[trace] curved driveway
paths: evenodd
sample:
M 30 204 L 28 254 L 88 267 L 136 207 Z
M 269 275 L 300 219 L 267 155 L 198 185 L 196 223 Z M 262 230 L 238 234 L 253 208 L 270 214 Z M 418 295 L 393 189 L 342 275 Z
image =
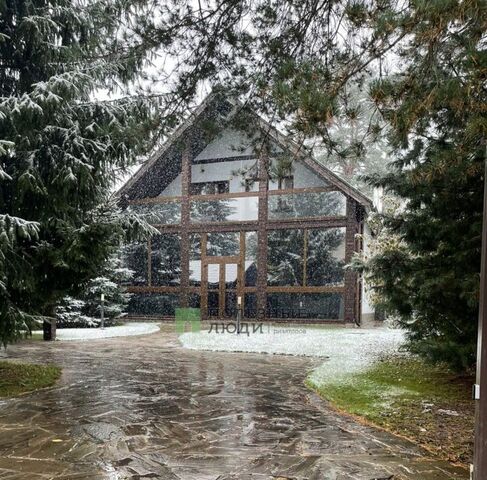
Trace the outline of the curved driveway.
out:
M 58 386 L 18 398 L 0 402 L 0 479 L 164 479 L 207 480 L 294 479 L 367 480 L 388 478 L 414 480 L 452 479 L 467 478 L 465 471 L 427 457 L 413 445 L 384 432 L 363 426 L 334 412 L 302 383 L 315 360 L 281 356 L 200 352 L 182 349 L 172 334 L 160 333 L 147 336 L 94 341 L 47 344 L 32 342 L 10 347 L 7 352 L 8 358 L 58 364 L 63 367 L 63 376 Z

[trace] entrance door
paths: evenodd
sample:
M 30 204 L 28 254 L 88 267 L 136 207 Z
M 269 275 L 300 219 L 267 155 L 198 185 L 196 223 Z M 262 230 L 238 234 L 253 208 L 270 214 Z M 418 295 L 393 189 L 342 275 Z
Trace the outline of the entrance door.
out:
M 206 292 L 202 291 L 202 295 L 206 296 L 207 318 L 235 318 L 237 313 L 237 291 L 239 290 L 240 272 L 240 265 L 237 258 L 221 257 L 211 257 L 205 266 L 203 272 L 203 284 L 206 288 Z M 202 302 L 203 311 L 205 307 L 204 302 Z

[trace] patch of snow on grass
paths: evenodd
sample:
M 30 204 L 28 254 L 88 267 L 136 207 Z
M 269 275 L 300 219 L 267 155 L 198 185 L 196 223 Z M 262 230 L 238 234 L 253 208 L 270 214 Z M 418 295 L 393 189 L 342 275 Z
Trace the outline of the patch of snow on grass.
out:
M 404 341 L 404 332 L 396 329 L 381 328 L 361 329 L 334 327 L 320 328 L 304 326 L 286 326 L 264 325 L 262 333 L 254 333 L 237 335 L 233 333 L 218 333 L 203 331 L 196 333 L 188 332 L 181 335 L 179 339 L 185 348 L 200 350 L 279 354 L 320 357 L 324 357 L 328 360 L 313 371 L 308 379 L 313 385 L 319 385 L 362 370 L 379 357 L 383 355 L 397 352 L 400 346 Z
M 120 326 L 107 327 L 103 329 L 99 328 L 69 328 L 57 329 L 57 339 L 63 341 L 77 341 L 101 339 L 105 338 L 120 337 L 149 334 L 157 332 L 161 329 L 157 323 L 128 323 Z M 41 331 L 34 332 L 41 334 Z

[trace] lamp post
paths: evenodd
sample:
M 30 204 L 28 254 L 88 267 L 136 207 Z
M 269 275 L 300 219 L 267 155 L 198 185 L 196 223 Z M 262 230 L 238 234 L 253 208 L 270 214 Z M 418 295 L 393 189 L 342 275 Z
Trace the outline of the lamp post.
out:
M 476 383 L 474 387 L 474 397 L 476 404 L 475 429 L 474 455 L 473 474 L 473 480 L 483 480 L 487 478 L 487 291 L 486 293 L 487 285 L 487 148 L 486 150 L 486 162 L 484 176 L 484 194 L 483 217 L 481 258 L 481 269 L 479 303 L 479 314 L 476 379 Z
M 104 293 L 101 293 L 101 329 L 104 329 L 104 303 L 105 297 Z

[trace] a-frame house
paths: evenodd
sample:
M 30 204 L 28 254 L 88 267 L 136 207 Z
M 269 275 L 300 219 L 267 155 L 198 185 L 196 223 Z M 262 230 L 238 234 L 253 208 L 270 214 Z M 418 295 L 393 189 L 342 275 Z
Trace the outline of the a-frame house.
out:
M 361 235 L 367 210 L 371 207 L 371 200 L 315 160 L 309 151 L 297 145 L 247 108 L 222 96 L 211 94 L 118 192 L 119 201 L 126 208 L 144 214 L 160 232 L 148 242 L 127 247 L 124 252 L 127 265 L 136 272 L 128 290 L 134 294 L 130 306 L 130 315 L 172 318 L 176 307 L 200 307 L 203 320 L 234 318 L 239 305 L 246 319 L 359 323 L 362 316 L 371 312 L 367 304 L 364 311 L 361 281 L 357 274 L 344 268 L 355 252 L 363 248 Z

